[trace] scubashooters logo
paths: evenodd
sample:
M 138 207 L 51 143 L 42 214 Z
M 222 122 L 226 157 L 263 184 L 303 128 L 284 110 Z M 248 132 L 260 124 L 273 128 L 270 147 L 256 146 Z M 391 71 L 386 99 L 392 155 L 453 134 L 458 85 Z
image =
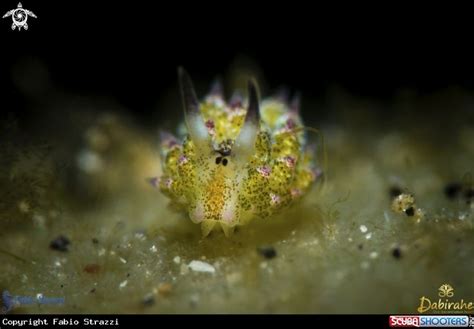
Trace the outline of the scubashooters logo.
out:
M 444 284 L 439 287 L 438 292 L 438 300 L 428 298 L 424 296 L 421 297 L 419 306 L 416 310 L 420 313 L 425 313 L 431 311 L 434 313 L 474 313 L 474 302 L 470 301 L 466 301 L 463 299 L 458 300 L 454 299 L 454 288 L 448 284 Z

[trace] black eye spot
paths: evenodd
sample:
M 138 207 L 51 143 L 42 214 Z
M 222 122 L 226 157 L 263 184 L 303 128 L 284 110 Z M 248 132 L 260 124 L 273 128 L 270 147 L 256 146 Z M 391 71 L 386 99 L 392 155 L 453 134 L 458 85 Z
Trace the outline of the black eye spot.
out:
M 222 159 L 222 157 L 217 157 L 215 160 L 216 165 L 220 164 L 220 163 Z
M 228 163 L 228 161 L 225 157 L 222 161 L 222 163 L 225 167 Z
M 405 212 L 407 216 L 413 216 L 415 215 L 415 211 L 414 207 L 410 207 L 406 209 Z

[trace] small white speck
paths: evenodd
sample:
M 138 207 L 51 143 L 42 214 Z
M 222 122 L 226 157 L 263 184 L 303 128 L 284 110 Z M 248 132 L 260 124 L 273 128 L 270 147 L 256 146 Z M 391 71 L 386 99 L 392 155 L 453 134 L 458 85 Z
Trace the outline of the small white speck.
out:
M 151 252 L 156 253 L 157 251 L 157 249 L 155 245 L 153 245 L 150 249 Z
M 61 263 L 59 260 L 56 260 L 54 264 L 56 267 L 61 267 L 62 264 Z
M 367 240 L 371 239 L 372 235 L 371 231 L 369 234 L 368 232 L 365 236 L 365 237 Z
M 98 256 L 102 256 L 105 255 L 106 251 L 104 248 L 101 248 L 98 252 Z
M 372 259 L 374 259 L 378 257 L 378 253 L 374 251 L 370 253 L 369 257 Z
M 215 273 L 215 269 L 211 264 L 204 262 L 196 260 L 192 260 L 188 265 L 190 269 L 194 271 L 199 272 Z
M 348 242 L 353 242 L 353 240 L 350 236 L 348 239 Z
M 143 240 L 142 241 L 146 239 L 145 235 L 143 233 L 139 232 L 135 233 L 135 238 L 139 240 Z
M 39 300 L 43 299 L 43 294 L 40 293 L 36 295 L 36 299 Z
M 120 289 L 122 289 L 126 287 L 128 283 L 128 280 L 124 280 L 126 281 L 121 282 L 119 286 Z
M 267 268 L 268 265 L 267 262 L 263 262 L 261 263 L 260 264 L 260 268 L 263 269 Z
M 360 226 L 360 230 L 362 233 L 366 233 L 368 229 L 367 228 L 365 225 L 362 225 Z
M 123 258 L 121 257 L 119 258 L 122 263 L 126 264 L 127 262 L 128 261 Z
M 174 257 L 173 261 L 174 263 L 179 264 L 181 262 L 181 258 L 179 256 L 175 256 L 177 257 Z

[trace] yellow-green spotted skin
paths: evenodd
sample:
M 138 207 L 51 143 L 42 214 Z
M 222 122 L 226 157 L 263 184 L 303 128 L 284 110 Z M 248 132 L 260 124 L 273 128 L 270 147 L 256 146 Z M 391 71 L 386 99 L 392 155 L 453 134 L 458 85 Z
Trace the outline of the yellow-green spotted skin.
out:
M 236 225 L 244 225 L 254 218 L 268 218 L 301 197 L 306 193 L 317 177 L 314 165 L 314 150 L 306 147 L 301 118 L 295 108 L 276 98 L 265 99 L 259 104 L 255 85 L 249 82 L 249 99 L 245 103 L 241 100 L 232 100 L 227 103 L 219 93 L 212 93 L 201 102 L 197 101 L 189 78 L 184 70 L 180 70 L 180 78 L 185 110 L 185 125 L 188 133 L 182 142 L 170 134 L 162 134 L 161 150 L 163 173 L 158 182 L 160 190 L 169 197 L 173 206 L 184 211 L 194 223 L 200 223 L 203 235 L 207 236 L 213 228 L 221 227 L 227 237 L 231 235 Z

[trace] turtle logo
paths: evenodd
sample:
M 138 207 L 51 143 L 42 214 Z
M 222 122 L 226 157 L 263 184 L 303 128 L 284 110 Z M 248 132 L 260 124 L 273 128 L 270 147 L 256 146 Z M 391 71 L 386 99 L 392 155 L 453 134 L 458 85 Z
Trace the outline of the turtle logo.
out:
M 11 16 L 12 16 L 12 19 L 13 23 L 11 27 L 14 31 L 16 27 L 20 31 L 22 27 L 23 28 L 28 31 L 28 26 L 27 22 L 28 16 L 30 16 L 34 18 L 38 17 L 31 11 L 24 9 L 21 3 L 22 2 L 18 2 L 18 7 L 7 12 L 3 17 L 4 18 Z

